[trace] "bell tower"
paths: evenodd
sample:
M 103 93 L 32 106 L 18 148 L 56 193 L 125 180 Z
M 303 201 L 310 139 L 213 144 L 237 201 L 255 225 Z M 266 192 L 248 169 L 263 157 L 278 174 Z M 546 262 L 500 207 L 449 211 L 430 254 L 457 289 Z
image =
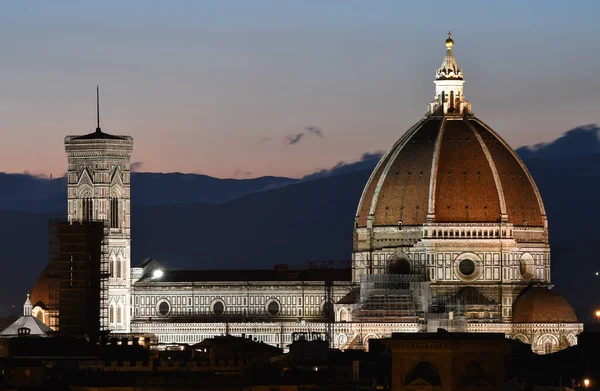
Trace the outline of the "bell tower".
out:
M 104 251 L 108 260 L 108 329 L 114 332 L 129 332 L 131 315 L 130 294 L 131 283 L 130 276 L 131 241 L 130 232 L 130 160 L 133 147 L 133 139 L 129 136 L 114 135 L 103 132 L 100 127 L 99 104 L 99 94 L 97 88 L 97 127 L 94 133 L 78 136 L 67 136 L 64 141 L 68 162 L 68 201 L 67 210 L 69 222 L 101 221 L 105 223 L 105 246 Z

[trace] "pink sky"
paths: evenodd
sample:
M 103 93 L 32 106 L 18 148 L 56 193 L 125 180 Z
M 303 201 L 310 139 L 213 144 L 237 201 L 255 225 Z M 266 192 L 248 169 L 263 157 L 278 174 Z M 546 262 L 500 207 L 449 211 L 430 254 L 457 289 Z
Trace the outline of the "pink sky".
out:
M 600 56 L 594 18 L 600 9 L 595 1 L 573 4 L 549 1 L 542 6 L 515 4 L 492 5 L 468 2 L 451 9 L 414 4 L 403 8 L 396 2 L 300 2 L 296 4 L 264 1 L 231 3 L 177 2 L 177 8 L 158 3 L 126 4 L 106 2 L 106 7 L 57 2 L 9 5 L 0 16 L 0 171 L 61 175 L 65 172 L 64 135 L 89 133 L 95 129 L 95 85 L 100 84 L 103 131 L 134 136 L 134 162 L 142 162 L 141 171 L 202 173 L 218 177 L 299 176 L 346 161 L 356 161 L 362 153 L 387 149 L 404 131 L 421 118 L 434 93 L 433 74 L 443 59 L 446 30 L 453 29 L 456 59 L 465 72 L 465 95 L 473 104 L 474 113 L 498 131 L 514 147 L 552 140 L 575 126 L 599 122 L 600 82 L 597 72 Z M 307 125 L 320 128 L 325 137 L 307 135 L 298 144 L 285 145 L 285 135 L 302 132 Z

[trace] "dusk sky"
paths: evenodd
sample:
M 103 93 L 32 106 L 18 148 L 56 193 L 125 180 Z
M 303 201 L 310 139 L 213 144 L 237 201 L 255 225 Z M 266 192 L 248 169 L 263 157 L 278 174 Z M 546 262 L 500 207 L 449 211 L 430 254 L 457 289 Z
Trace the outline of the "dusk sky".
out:
M 455 56 L 465 75 L 465 97 L 473 103 L 473 112 L 496 130 L 514 147 L 552 140 L 575 126 L 600 122 L 600 39 L 597 26 L 600 1 L 372 1 L 281 0 L 265 1 L 50 1 L 3 2 L 0 22 L 0 171 L 62 176 L 67 168 L 63 144 L 64 135 L 89 133 L 95 130 L 95 87 L 100 85 L 102 129 L 109 133 L 130 135 L 135 139 L 132 161 L 141 163 L 139 171 L 200 173 L 220 177 L 243 178 L 270 175 L 298 177 L 343 161 L 356 161 L 363 153 L 385 150 L 423 115 L 434 94 L 433 74 L 444 58 L 446 31 L 452 30 Z M 304 132 L 298 142 L 288 145 L 291 139 Z

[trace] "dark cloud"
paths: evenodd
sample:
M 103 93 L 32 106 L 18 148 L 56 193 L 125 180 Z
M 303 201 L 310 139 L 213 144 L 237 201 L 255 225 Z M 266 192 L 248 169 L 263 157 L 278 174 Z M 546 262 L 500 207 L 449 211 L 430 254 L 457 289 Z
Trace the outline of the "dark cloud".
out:
M 322 130 L 317 127 L 311 126 L 307 127 L 305 127 L 306 133 L 307 131 L 310 135 L 311 134 L 315 135 L 321 138 L 324 138 L 324 136 L 322 132 Z
M 360 159 L 356 162 L 348 163 L 341 161 L 336 164 L 330 169 L 322 169 L 317 171 L 302 178 L 302 180 L 313 180 L 357 171 L 366 170 L 373 170 L 379 160 L 380 160 L 384 152 L 379 151 L 375 152 L 367 152 L 362 154 Z
M 600 153 L 600 127 L 595 124 L 589 124 L 574 128 L 566 132 L 560 137 L 548 143 L 543 143 L 530 146 L 526 146 L 516 149 L 517 154 L 524 159 L 532 159 L 536 158 L 549 159 L 565 157 L 569 157 L 593 155 Z
M 317 127 L 311 126 L 305 127 L 303 132 L 298 133 L 294 133 L 288 134 L 285 138 L 285 145 L 293 145 L 299 143 L 303 139 L 305 135 L 312 135 L 321 138 L 325 137 L 321 129 Z
M 285 141 L 286 145 L 293 145 L 297 143 L 303 139 L 304 133 L 297 133 L 295 134 L 289 134 L 285 137 Z
M 144 164 L 145 163 L 141 162 L 137 161 L 139 162 L 134 162 L 130 164 L 130 170 L 133 172 L 138 172 Z

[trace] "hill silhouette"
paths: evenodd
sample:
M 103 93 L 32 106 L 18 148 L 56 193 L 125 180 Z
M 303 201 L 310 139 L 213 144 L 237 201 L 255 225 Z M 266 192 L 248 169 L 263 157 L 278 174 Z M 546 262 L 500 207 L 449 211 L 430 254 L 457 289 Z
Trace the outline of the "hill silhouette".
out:
M 234 199 L 249 194 L 297 182 L 297 179 L 268 176 L 250 179 L 223 179 L 197 174 L 167 173 L 148 173 L 132 172 L 131 177 L 132 185 L 135 190 L 132 194 L 132 204 L 150 205 L 197 202 L 206 203 L 218 203 Z M 67 189 L 67 183 L 65 177 L 51 179 L 27 174 L 9 174 L 0 172 L 0 205 L 0 209 L 18 211 L 44 213 L 50 213 L 64 210 L 66 205 Z
M 338 165 L 347 173 L 339 174 L 336 168 L 320 173 L 325 176 L 320 179 L 309 178 L 299 181 L 278 178 L 255 182 L 255 192 L 223 202 L 196 202 L 194 197 L 212 200 L 235 196 L 241 187 L 245 192 L 250 188 L 236 182 L 231 183 L 232 189 L 219 185 L 212 195 L 189 195 L 194 202 L 160 204 L 170 200 L 168 192 L 152 198 L 145 193 L 158 183 L 155 179 L 170 180 L 169 175 L 151 174 L 146 176 L 138 173 L 133 192 L 132 221 L 132 256 L 134 265 L 149 255 L 170 267 L 184 269 L 209 269 L 270 268 L 275 264 L 297 264 L 313 260 L 349 259 L 352 247 L 352 227 L 358 201 L 376 159 L 362 159 L 358 162 Z M 600 153 L 581 156 L 525 159 L 526 163 L 535 179 L 542 194 L 549 219 L 552 251 L 552 280 L 559 292 L 565 296 L 583 318 L 590 317 L 589 309 L 600 305 L 600 285 L 595 272 L 599 269 L 594 246 L 600 239 L 600 230 L 596 222 L 600 220 L 600 208 L 596 207 L 600 194 Z M 22 304 L 24 289 L 31 288 L 47 261 L 47 221 L 48 217 L 65 216 L 61 209 L 48 213 L 34 213 L 19 211 L 0 211 L 0 242 L 3 248 L 4 265 L 12 276 L 0 288 L 0 307 L 15 305 L 18 310 Z M 173 180 L 178 191 L 202 192 L 202 181 L 215 181 L 182 176 Z M 186 181 L 192 182 L 191 187 L 185 187 Z M 52 182 L 53 186 L 63 186 L 58 182 Z M 355 170 L 355 164 L 364 166 Z

